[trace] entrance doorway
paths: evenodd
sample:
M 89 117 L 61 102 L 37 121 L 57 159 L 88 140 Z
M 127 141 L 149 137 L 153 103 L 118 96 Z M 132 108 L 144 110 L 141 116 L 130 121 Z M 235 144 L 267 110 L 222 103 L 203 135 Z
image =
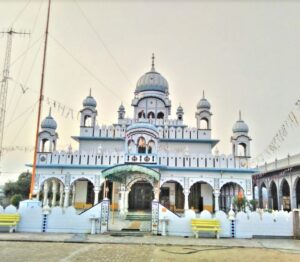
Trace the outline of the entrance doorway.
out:
M 128 197 L 129 210 L 132 211 L 142 210 L 146 211 L 150 211 L 151 209 L 151 204 L 154 197 L 153 189 L 152 185 L 148 182 L 143 181 L 139 181 L 132 185 L 131 190 Z

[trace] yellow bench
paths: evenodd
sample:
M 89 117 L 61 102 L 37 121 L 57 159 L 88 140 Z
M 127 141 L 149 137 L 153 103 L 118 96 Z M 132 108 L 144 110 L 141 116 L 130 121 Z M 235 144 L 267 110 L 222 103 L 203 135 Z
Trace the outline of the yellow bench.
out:
M 18 214 L 0 214 L 0 226 L 5 226 L 10 228 L 9 231 L 10 232 L 14 232 L 16 230 L 16 226 L 20 220 L 20 215 Z
M 217 238 L 219 239 L 219 233 L 221 230 L 221 228 L 220 221 L 215 219 L 192 219 L 191 221 L 191 225 L 193 233 L 194 233 L 196 238 L 198 238 L 199 234 L 199 232 L 215 232 Z

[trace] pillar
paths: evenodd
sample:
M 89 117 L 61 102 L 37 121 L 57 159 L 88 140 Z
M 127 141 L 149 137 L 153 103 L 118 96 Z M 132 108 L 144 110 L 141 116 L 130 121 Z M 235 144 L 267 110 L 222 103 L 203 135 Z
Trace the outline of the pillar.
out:
M 124 216 L 125 214 L 124 209 L 124 205 L 125 191 L 121 191 L 120 194 L 119 206 L 120 216 Z
M 44 183 L 43 198 L 43 206 L 47 205 L 48 195 L 49 188 L 48 187 L 48 181 L 45 181 Z
M 59 206 L 62 207 L 63 205 L 63 196 L 64 190 L 63 185 L 64 184 L 60 183 L 60 195 Z
M 69 188 L 65 188 L 64 194 L 65 192 L 64 202 L 64 206 L 65 208 L 69 206 L 69 190 L 70 192 Z
M 75 200 L 76 188 L 75 184 L 76 186 L 76 182 L 74 182 L 72 188 L 72 203 L 71 203 L 74 207 L 75 204 Z
M 100 202 L 98 202 L 99 196 L 99 192 L 100 192 L 99 188 L 95 187 L 94 190 L 94 205 L 96 205 Z
M 129 190 L 127 190 L 125 191 L 124 202 L 124 210 L 127 215 L 128 212 L 128 200 Z
M 214 195 L 215 202 L 214 200 L 215 204 L 215 211 L 214 209 L 215 212 L 219 211 L 219 199 L 220 193 L 219 192 L 215 192 Z
M 57 182 L 58 181 L 54 180 L 52 182 L 52 200 L 51 205 L 53 208 L 56 204 L 56 200 L 57 186 Z
M 184 193 L 185 198 L 184 199 L 184 209 L 185 211 L 189 209 L 188 197 L 189 197 L 190 190 L 188 189 L 184 189 L 183 193 Z

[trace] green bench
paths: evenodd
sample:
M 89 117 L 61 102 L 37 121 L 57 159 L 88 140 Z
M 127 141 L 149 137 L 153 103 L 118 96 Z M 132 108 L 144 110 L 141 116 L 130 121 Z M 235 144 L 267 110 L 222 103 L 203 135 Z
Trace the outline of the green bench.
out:
M 13 232 L 16 231 L 16 226 L 20 220 L 20 215 L 18 214 L 7 214 L 1 213 L 0 216 L 0 226 L 10 227 L 9 228 L 9 232 Z
M 221 228 L 220 221 L 215 219 L 193 219 L 192 218 L 191 223 L 192 230 L 196 238 L 198 238 L 200 232 L 213 232 L 215 233 L 217 238 L 219 239 L 219 233 L 221 230 Z

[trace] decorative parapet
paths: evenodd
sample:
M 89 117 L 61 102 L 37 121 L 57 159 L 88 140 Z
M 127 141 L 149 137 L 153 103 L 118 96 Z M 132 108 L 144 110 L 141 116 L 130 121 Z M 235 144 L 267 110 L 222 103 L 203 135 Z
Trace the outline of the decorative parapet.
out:
M 250 169 L 244 159 L 235 158 L 231 155 L 226 156 L 224 155 L 191 155 L 187 156 L 183 154 L 171 154 L 163 153 L 155 155 L 156 154 L 136 154 L 114 153 L 106 153 L 102 154 L 71 152 L 70 153 L 62 152 L 44 153 L 40 152 L 38 155 L 38 159 L 37 164 L 43 166 L 48 165 L 89 166 L 112 166 L 126 163 L 139 164 L 156 164 L 156 165 L 174 168 L 196 168 L 237 169 Z

